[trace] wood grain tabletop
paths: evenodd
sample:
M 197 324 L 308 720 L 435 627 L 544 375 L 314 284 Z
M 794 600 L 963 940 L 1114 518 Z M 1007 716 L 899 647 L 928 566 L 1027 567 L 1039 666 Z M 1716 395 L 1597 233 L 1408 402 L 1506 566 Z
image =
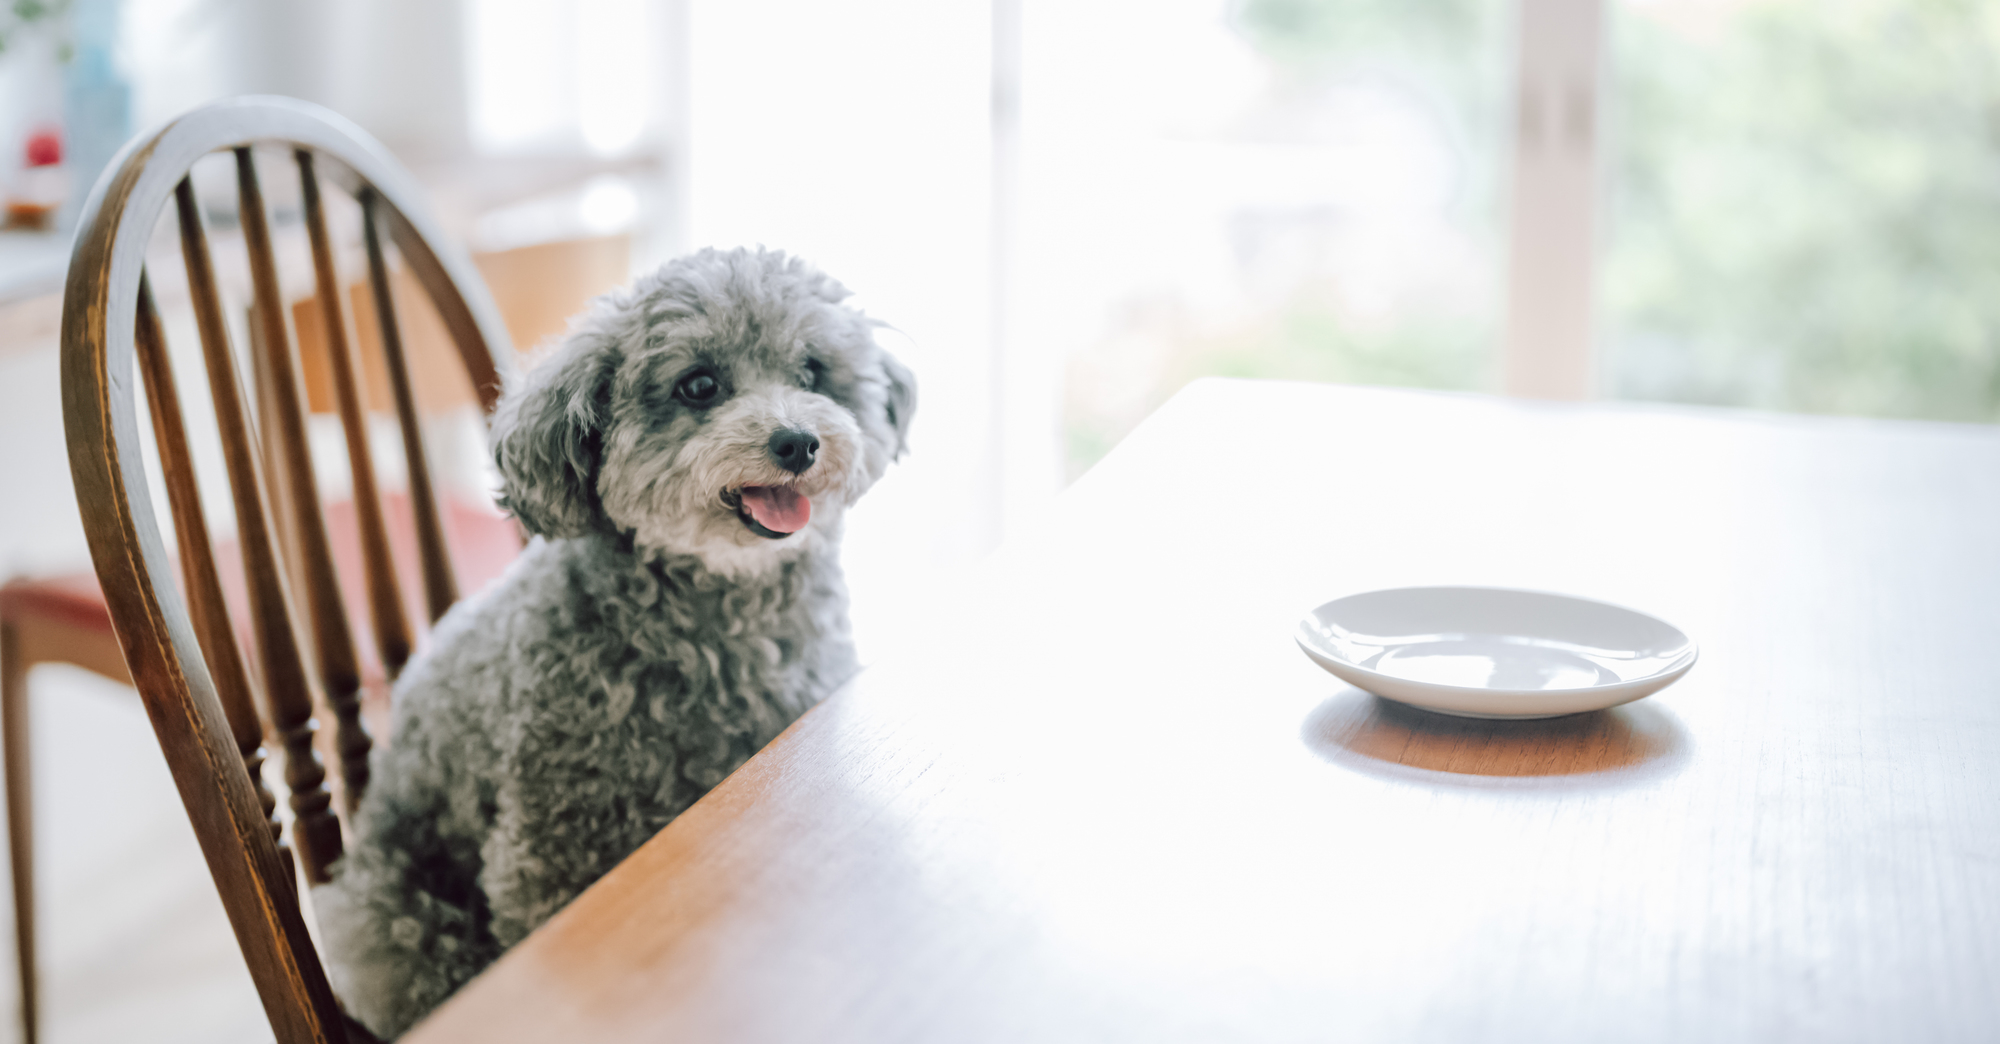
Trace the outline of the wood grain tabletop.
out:
M 933 624 L 809 715 L 405 1038 L 420 1044 L 571 1041 L 1995 1041 L 2000 1035 L 2000 428 L 1765 416 L 1668 407 L 1538 405 L 1476 397 L 1275 383 L 1203 381 L 1189 387 L 1062 496 L 1052 514 L 931 613 Z M 1610 711 L 1536 722 L 1449 719 L 1379 701 L 1324 674 L 1292 644 L 1293 621 L 1318 602 L 1382 587 L 1435 584 L 1529 587 L 1607 600 L 1662 616 L 1701 643 L 1701 663 L 1658 696 Z

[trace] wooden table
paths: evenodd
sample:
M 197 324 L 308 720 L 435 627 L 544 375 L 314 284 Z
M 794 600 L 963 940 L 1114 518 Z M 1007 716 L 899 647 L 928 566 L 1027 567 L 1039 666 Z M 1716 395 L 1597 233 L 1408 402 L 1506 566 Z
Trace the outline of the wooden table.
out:
M 1562 406 L 1324 386 L 1208 381 L 1191 386 L 1066 494 L 1047 524 L 1002 551 L 980 583 L 936 607 L 937 634 L 878 666 L 807 717 L 421 1026 L 409 1041 L 1524 1041 L 2000 1040 L 2000 430 L 1625 406 Z M 1609 712 L 1527 724 L 1446 719 L 1379 702 L 1326 676 L 1292 645 L 1292 620 L 1316 602 L 1375 588 L 1439 582 L 1553 589 L 1640 607 L 1678 624 L 1704 646 L 1693 673 L 1657 697 Z

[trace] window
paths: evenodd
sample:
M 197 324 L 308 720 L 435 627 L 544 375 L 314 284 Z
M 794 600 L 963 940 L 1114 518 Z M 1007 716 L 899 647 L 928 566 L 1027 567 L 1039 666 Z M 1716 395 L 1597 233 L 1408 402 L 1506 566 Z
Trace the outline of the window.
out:
M 1080 0 L 1028 4 L 1024 15 L 1017 327 L 1008 349 L 1052 351 L 1063 384 L 1062 449 L 1070 476 L 1087 467 L 1184 382 L 1205 373 L 1473 389 L 1492 388 L 1503 325 L 1503 176 L 1508 114 L 1507 8 L 1477 1 L 1420 4 L 1315 0 Z
M 1616 128 L 1609 198 L 1613 201 L 1602 300 L 1611 392 L 1623 397 L 1832 413 L 1985 421 L 2000 419 L 2000 59 L 2000 3 L 1850 0 L 1844 2 L 1627 0 L 1615 8 L 1610 89 Z

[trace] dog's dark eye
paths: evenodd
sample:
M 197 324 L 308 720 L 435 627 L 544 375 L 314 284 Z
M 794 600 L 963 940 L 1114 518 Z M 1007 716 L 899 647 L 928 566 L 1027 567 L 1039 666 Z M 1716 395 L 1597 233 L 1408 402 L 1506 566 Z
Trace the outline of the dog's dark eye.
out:
M 706 372 L 696 372 L 685 377 L 676 385 L 675 396 L 689 406 L 702 407 L 710 405 L 716 400 L 721 390 L 719 383 L 714 376 Z
M 824 377 L 824 366 L 819 360 L 808 358 L 804 365 L 803 379 L 805 386 L 808 390 L 816 391 L 820 390 Z

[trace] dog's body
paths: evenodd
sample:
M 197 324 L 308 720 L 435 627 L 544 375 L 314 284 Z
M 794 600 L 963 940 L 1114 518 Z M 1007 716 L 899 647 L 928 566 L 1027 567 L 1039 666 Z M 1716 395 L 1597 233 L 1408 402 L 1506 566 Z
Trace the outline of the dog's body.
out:
M 539 537 L 494 588 L 448 613 L 424 655 L 398 681 L 391 745 L 378 750 L 352 844 L 332 883 L 314 892 L 334 986 L 351 1014 L 384 1038 L 394 1038 L 695 801 L 855 670 L 837 549 L 843 514 L 900 452 L 914 397 L 908 373 L 872 343 L 872 322 L 842 306 L 840 285 L 777 253 L 708 251 L 677 262 L 602 304 L 551 360 L 505 397 L 492 429 L 506 505 Z

